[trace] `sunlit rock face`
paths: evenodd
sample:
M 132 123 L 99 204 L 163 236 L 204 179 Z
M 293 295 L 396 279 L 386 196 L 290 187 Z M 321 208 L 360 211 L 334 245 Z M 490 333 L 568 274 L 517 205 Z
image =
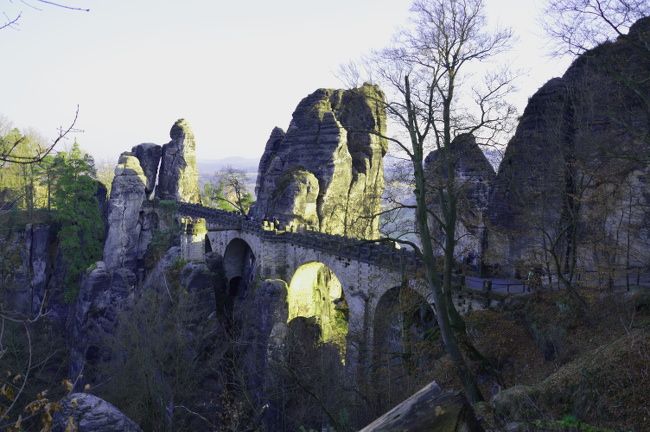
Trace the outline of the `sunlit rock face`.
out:
M 148 198 L 150 197 L 155 188 L 159 165 L 162 153 L 162 147 L 156 144 L 143 143 L 133 147 L 131 151 L 138 159 L 145 175 L 147 180 L 145 190 Z
M 171 142 L 162 146 L 162 158 L 156 195 L 159 199 L 168 200 L 173 200 L 192 203 L 200 203 L 198 176 L 198 171 L 196 163 L 196 142 L 188 122 L 184 119 L 179 119 L 172 127 L 170 132 Z
M 319 185 L 318 180 L 313 173 L 300 169 L 285 171 L 278 180 L 277 187 L 272 198 L 272 204 L 271 213 L 280 220 L 285 221 L 291 220 L 301 225 L 305 225 L 314 227 L 318 227 L 319 223 L 319 217 L 317 211 L 317 201 L 319 193 Z
M 514 136 L 509 143 L 492 189 L 488 211 L 489 225 L 486 260 L 509 272 L 524 270 L 532 265 L 543 267 L 549 260 L 548 251 L 552 242 L 559 238 L 560 261 L 573 248 L 578 248 L 579 264 L 585 267 L 638 265 L 650 259 L 647 228 L 634 221 L 648 220 L 648 211 L 638 199 L 628 199 L 632 194 L 646 202 L 650 187 L 641 172 L 647 168 L 650 151 L 650 108 L 646 99 L 650 91 L 650 51 L 644 42 L 650 38 L 650 18 L 643 18 L 631 28 L 628 36 L 600 45 L 577 58 L 562 78 L 555 78 L 546 83 L 529 101 Z M 574 246 L 562 239 L 560 233 L 567 228 L 576 230 L 579 243 Z M 640 253 L 627 258 L 629 248 Z
M 380 201 L 384 185 L 382 159 L 387 149 L 387 141 L 376 134 L 385 134 L 386 120 L 383 105 L 384 96 L 377 86 L 365 85 L 357 89 L 347 90 L 320 89 L 303 99 L 293 113 L 293 118 L 286 134 L 279 127 L 273 130 L 260 163 L 256 189 L 257 201 L 250 214 L 256 219 L 278 219 L 282 225 L 308 226 L 322 232 L 361 238 L 375 238 L 379 236 L 378 219 L 371 216 L 380 211 Z
M 428 199 L 429 208 L 439 219 L 444 220 L 440 204 L 439 195 L 439 190 L 447 190 L 448 168 L 454 171 L 454 193 L 457 198 L 456 248 L 455 253 L 458 260 L 471 265 L 478 265 L 483 251 L 485 232 L 484 214 L 488 205 L 490 186 L 495 176 L 494 170 L 476 141 L 475 137 L 469 134 L 463 134 L 456 137 L 448 148 L 433 151 L 425 158 L 425 169 L 429 194 Z M 433 248 L 442 256 L 443 251 L 440 245 L 445 244 L 445 234 L 440 225 L 434 218 L 430 216 L 429 223 L 432 234 L 436 240 Z
M 288 305 L 288 322 L 298 317 L 313 318 L 320 328 L 320 334 L 323 342 L 332 342 L 344 353 L 348 328 L 346 313 L 347 307 L 343 294 L 341 283 L 330 269 L 322 263 L 312 262 L 299 267 L 292 279 L 288 289 L 287 301 Z
M 144 173 L 137 158 L 132 153 L 126 152 L 120 156 L 113 181 L 109 203 L 108 222 L 108 231 L 104 248 L 104 262 L 109 269 L 121 267 L 126 267 L 134 270 L 137 263 L 139 240 L 142 228 L 141 211 L 142 204 L 146 197 L 146 190 L 147 178 Z

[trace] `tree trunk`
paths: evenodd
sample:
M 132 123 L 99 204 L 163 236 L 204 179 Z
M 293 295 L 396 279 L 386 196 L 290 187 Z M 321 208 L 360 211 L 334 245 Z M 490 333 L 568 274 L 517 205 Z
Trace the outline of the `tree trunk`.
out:
M 467 396 L 472 403 L 484 400 L 474 378 L 459 348 L 458 342 L 449 320 L 449 307 L 446 296 L 442 290 L 440 279 L 436 272 L 427 214 L 425 177 L 422 163 L 421 150 L 414 160 L 414 170 L 416 186 L 416 218 L 421 237 L 423 261 L 425 266 L 427 283 L 432 291 L 436 312 L 436 317 L 443 342 L 447 351 L 455 365 Z
M 463 395 L 459 392 L 444 392 L 436 383 L 432 382 L 413 395 L 361 430 L 361 432 L 421 431 L 452 432 L 460 430 L 470 432 L 480 432 L 484 430 L 476 418 L 472 409 Z

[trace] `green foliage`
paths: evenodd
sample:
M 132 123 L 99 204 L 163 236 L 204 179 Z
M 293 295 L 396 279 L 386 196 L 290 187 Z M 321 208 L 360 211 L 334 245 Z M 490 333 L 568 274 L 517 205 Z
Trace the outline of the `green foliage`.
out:
M 172 246 L 177 233 L 175 229 L 165 229 L 161 230 L 155 230 L 151 241 L 145 254 L 144 260 L 146 269 L 153 269 L 165 254 L 168 249 Z
M 615 432 L 611 429 L 597 427 L 583 422 L 572 415 L 566 415 L 560 420 L 553 420 L 549 421 L 543 420 L 538 420 L 533 422 L 534 426 L 535 426 L 546 431 L 564 431 L 587 432 Z
M 169 270 L 169 273 L 177 282 L 180 275 L 180 273 L 183 268 L 187 264 L 186 260 L 180 257 L 179 257 L 174 260 Z
M 233 212 L 237 211 L 246 214 L 250 208 L 254 201 L 253 196 L 247 189 L 246 184 L 247 178 L 245 172 L 231 168 L 228 168 L 215 174 L 213 180 L 205 184 L 201 193 L 201 201 L 205 206 Z
M 107 191 L 107 196 L 110 196 L 111 191 L 112 187 L 112 183 L 115 175 L 114 172 L 115 167 L 112 163 L 102 162 L 96 168 L 97 173 L 96 176 L 97 180 L 103 184 Z
M 47 188 L 43 186 L 41 179 L 48 168 L 51 158 L 46 158 L 38 163 L 28 164 L 5 163 L 0 170 L 0 206 L 17 207 L 29 212 L 27 216 L 31 216 L 33 209 L 47 206 Z M 28 158 L 39 152 L 43 146 L 43 139 L 36 135 L 22 132 L 17 129 L 12 129 L 0 136 L 0 155 L 9 153 L 16 158 Z
M 55 186 L 52 202 L 56 210 L 55 219 L 60 225 L 58 236 L 61 252 L 66 264 L 66 268 L 64 297 L 66 302 L 73 302 L 76 298 L 81 276 L 90 265 L 101 257 L 104 231 L 104 227 L 96 196 L 98 185 L 94 177 L 94 163 L 90 156 L 82 152 L 76 142 L 69 152 L 61 152 L 56 155 L 53 162 L 55 177 Z
M 178 205 L 176 201 L 172 200 L 159 200 L 158 203 L 159 208 L 164 211 L 171 212 L 175 212 L 177 209 Z

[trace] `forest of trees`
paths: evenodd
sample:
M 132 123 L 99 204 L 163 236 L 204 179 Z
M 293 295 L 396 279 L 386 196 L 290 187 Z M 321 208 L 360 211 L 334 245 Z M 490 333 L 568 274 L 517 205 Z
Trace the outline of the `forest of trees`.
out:
M 60 150 L 45 155 L 39 160 L 28 163 L 5 162 L 0 172 L 0 217 L 7 222 L 5 238 L 9 238 L 13 230 L 12 222 L 18 225 L 27 223 L 44 222 L 52 222 L 56 224 L 61 249 L 68 267 L 66 275 L 66 300 L 71 302 L 75 299 L 82 273 L 101 256 L 103 246 L 104 228 L 102 214 L 106 196 L 106 187 L 97 180 L 93 158 L 82 150 L 79 144 L 75 141 L 68 151 Z M 0 151 L 9 154 L 14 158 L 29 158 L 42 153 L 46 147 L 43 139 L 33 134 L 23 134 L 18 129 L 12 128 L 0 137 Z

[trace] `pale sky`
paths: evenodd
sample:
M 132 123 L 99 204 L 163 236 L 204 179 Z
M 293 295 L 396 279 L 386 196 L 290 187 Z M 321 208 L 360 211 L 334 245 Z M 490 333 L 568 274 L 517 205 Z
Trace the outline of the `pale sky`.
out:
M 274 125 L 286 129 L 297 102 L 319 87 L 343 87 L 335 73 L 340 65 L 387 44 L 395 29 L 407 20 L 411 0 L 67 0 L 62 3 L 91 8 L 89 13 L 68 11 L 44 6 L 37 12 L 17 0 L 0 0 L 0 11 L 12 16 L 23 10 L 19 28 L 1 30 L 2 70 L 0 113 L 21 128 L 33 127 L 46 137 L 55 137 L 57 127 L 71 121 L 77 104 L 81 107 L 77 127 L 85 131 L 76 138 L 98 160 L 116 161 L 120 153 L 141 142 L 167 143 L 171 126 L 178 117 L 188 119 L 196 135 L 198 158 L 213 159 L 235 156 L 258 158 Z M 547 42 L 538 21 L 545 0 L 486 0 L 488 20 L 512 28 L 518 39 L 509 58 L 510 65 L 527 73 L 516 82 L 519 90 L 512 100 L 522 113 L 527 100 L 547 79 L 562 75 L 570 60 L 548 58 Z

